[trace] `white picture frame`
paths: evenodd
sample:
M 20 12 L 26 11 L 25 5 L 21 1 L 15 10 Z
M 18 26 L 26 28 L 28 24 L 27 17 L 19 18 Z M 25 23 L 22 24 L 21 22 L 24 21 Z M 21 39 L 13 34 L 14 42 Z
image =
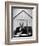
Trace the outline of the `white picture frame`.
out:
M 7 13 L 5 14 L 6 16 L 5 16 L 5 19 L 6 19 L 5 24 L 6 26 L 5 27 L 7 28 L 5 29 L 6 31 L 5 31 L 5 42 L 6 44 L 23 44 L 23 43 L 37 43 L 38 42 L 38 4 L 35 3 L 23 3 L 23 2 L 10 2 L 9 1 L 5 3 L 5 12 Z M 13 16 L 15 16 L 16 17 L 15 14 L 17 14 L 18 13 L 17 10 L 21 10 L 21 12 L 23 11 L 24 13 L 26 9 L 28 9 L 27 11 L 29 11 L 29 10 L 33 13 L 31 14 L 32 16 L 29 16 L 34 19 L 32 20 L 33 22 L 32 22 L 32 28 L 33 28 L 32 33 L 33 35 L 31 37 L 23 37 L 21 36 L 21 37 L 14 37 L 12 38 L 12 34 L 14 33 L 12 31 L 15 31 L 13 30 L 14 29 L 13 27 L 17 27 L 15 26 L 16 25 L 16 23 L 14 23 L 14 26 L 13 26 L 13 20 L 14 20 L 14 17 Z M 13 10 L 13 8 L 15 9 Z M 32 9 L 31 11 L 30 9 Z M 18 21 L 17 23 L 19 23 Z M 17 8 L 17 9 L 16 8 Z M 20 14 L 20 13 L 19 13 Z M 29 15 L 30 15 L 30 14 Z M 19 18 L 19 17 L 18 17 Z M 22 17 L 23 18 L 23 17 Z M 26 18 L 26 17 L 25 17 Z M 16 22 L 16 21 L 15 21 Z M 21 21 L 22 22 L 22 21 Z M 23 21 L 24 22 L 24 21 Z M 17 25 L 18 25 L 18 24 Z M 30 25 L 30 24 L 29 25 Z

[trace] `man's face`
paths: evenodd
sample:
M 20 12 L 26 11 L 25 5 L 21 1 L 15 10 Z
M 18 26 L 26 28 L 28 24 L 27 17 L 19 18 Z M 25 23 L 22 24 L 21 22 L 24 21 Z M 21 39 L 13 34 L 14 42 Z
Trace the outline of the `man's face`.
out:
M 21 28 L 23 28 L 24 24 L 25 23 L 19 23 Z

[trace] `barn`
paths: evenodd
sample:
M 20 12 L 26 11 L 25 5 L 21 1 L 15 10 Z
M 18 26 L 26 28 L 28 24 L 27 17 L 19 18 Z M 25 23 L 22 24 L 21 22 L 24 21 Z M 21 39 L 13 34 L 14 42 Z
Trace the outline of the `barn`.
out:
M 13 25 L 14 25 L 13 31 L 14 30 L 16 36 L 18 32 L 22 32 L 21 34 L 30 34 L 31 33 L 31 35 L 27 35 L 27 36 L 32 36 L 32 16 L 27 13 L 26 11 L 23 10 L 17 14 L 13 19 Z M 20 29 L 20 25 L 21 27 L 24 27 Z M 26 30 L 22 30 L 22 29 L 26 29 Z M 21 31 L 19 31 L 19 29 L 20 29 Z M 29 32 L 31 32 L 29 33 Z M 19 29 L 18 28 L 19 28 Z M 18 29 L 18 30 L 17 29 Z M 21 36 L 20 36 L 21 37 Z

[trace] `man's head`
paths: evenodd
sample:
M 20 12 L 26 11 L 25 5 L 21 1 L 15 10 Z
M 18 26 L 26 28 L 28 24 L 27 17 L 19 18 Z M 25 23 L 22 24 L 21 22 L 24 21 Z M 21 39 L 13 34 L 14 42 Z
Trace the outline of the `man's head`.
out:
M 24 24 L 23 22 L 21 23 L 22 22 L 19 23 L 21 28 L 23 28 Z

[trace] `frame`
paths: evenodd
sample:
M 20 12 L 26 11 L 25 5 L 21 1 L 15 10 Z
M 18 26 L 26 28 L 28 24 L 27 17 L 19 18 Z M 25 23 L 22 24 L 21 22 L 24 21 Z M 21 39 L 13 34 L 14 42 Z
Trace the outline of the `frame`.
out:
M 5 44 L 11 45 L 11 44 L 36 43 L 38 42 L 38 4 L 35 3 L 24 3 L 24 2 L 11 2 L 11 1 L 7 1 L 7 2 L 5 2 Z M 26 22 L 26 31 L 22 30 L 22 29 L 25 29 L 25 26 L 24 26 L 24 28 L 23 28 L 23 25 L 25 25 Z M 20 29 L 17 28 L 20 25 L 21 28 Z M 18 31 L 19 29 L 20 31 Z M 27 32 L 27 34 L 25 32 Z M 15 30 L 16 27 L 16 30 Z M 25 14 L 27 14 L 25 15 Z M 23 15 L 21 16 L 21 15 Z M 27 16 L 26 16 L 27 15 Z M 20 17 L 20 18 L 19 17 Z M 24 23 L 24 24 L 23 23 Z M 14 26 L 13 25 L 14 25 Z M 14 31 L 15 30 L 15 31 Z M 15 33 L 14 32 L 15 32 Z M 19 33 L 20 32 L 20 33 Z M 21 35 L 20 34 L 21 34 Z M 26 34 L 26 35 L 25 34 Z M 30 35 L 31 34 L 31 35 Z

